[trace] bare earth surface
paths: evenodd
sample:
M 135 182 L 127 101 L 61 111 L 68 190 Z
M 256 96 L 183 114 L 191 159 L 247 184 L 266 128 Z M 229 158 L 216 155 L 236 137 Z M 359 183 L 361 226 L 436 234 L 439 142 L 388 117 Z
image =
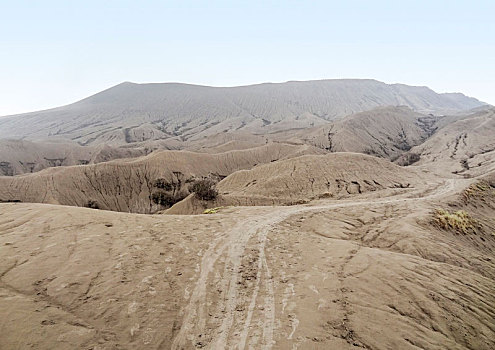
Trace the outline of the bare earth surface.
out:
M 378 81 L 365 79 L 339 79 L 335 80 L 302 81 L 223 88 L 173 83 L 155 84 L 143 84 L 123 83 L 73 104 L 48 110 L 7 117 L 0 120 L 0 138 L 8 138 L 38 140 L 70 140 L 81 145 L 109 144 L 116 146 L 156 140 L 165 141 L 170 145 L 187 140 L 203 138 L 227 131 L 237 130 L 257 134 L 323 125 L 328 122 L 357 112 L 366 111 L 376 107 L 405 105 L 418 112 L 431 113 L 444 113 L 465 111 L 485 104 L 477 100 L 463 95 L 438 94 L 426 87 L 409 86 L 400 84 L 386 84 Z
M 162 208 L 152 201 L 153 183 L 160 178 L 185 191 L 194 179 L 212 175 L 222 178 L 240 169 L 248 169 L 258 164 L 268 163 L 287 158 L 296 157 L 307 154 L 320 154 L 324 152 L 320 149 L 305 145 L 291 145 L 279 143 L 270 143 L 259 147 L 213 154 L 197 153 L 182 151 L 168 151 L 156 152 L 144 157 L 79 166 L 53 167 L 35 173 L 16 176 L 0 176 L 0 201 L 11 201 L 32 202 L 78 206 L 85 206 L 90 201 L 96 201 L 100 209 L 140 213 L 152 213 Z
M 66 107 L 1 119 L 0 137 L 18 140 L 0 140 L 0 202 L 0 349 L 82 349 L 91 350 L 144 349 L 407 349 L 452 349 L 495 350 L 495 108 L 461 94 L 438 94 L 425 87 L 390 85 L 371 80 L 329 80 L 226 88 L 216 88 L 179 84 L 137 84 L 125 83 Z M 192 184 L 204 179 L 215 182 L 219 193 L 215 200 L 205 201 Z M 202 214 L 207 207 L 213 215 Z
M 197 348 L 220 349 L 494 349 L 495 317 L 493 236 L 483 237 L 485 249 L 481 249 L 458 235 L 435 229 L 427 221 L 430 212 L 475 180 L 449 179 L 426 188 L 399 189 L 382 197 L 379 192 L 359 195 L 349 200 L 324 200 L 288 207 L 244 207 L 226 208 L 214 215 L 189 216 L 129 214 L 41 204 L 0 204 L 0 277 L 0 309 L 2 313 L 0 348 L 67 349 L 192 349 Z

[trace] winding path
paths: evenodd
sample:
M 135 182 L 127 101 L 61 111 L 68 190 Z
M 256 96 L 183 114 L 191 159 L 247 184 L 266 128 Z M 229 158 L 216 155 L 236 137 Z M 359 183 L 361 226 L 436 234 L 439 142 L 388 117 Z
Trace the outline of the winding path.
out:
M 258 347 L 264 349 L 272 349 L 275 324 L 275 298 L 272 278 L 265 254 L 265 245 L 269 232 L 277 225 L 293 215 L 356 206 L 390 204 L 404 202 L 431 200 L 449 194 L 455 190 L 455 179 L 450 179 L 445 181 L 425 196 L 405 197 L 401 195 L 382 199 L 333 202 L 328 204 L 284 207 L 271 208 L 267 207 L 266 214 L 254 217 L 249 217 L 237 223 L 230 231 L 216 237 L 211 243 L 202 259 L 200 272 L 188 303 L 184 309 L 182 324 L 173 341 L 172 348 L 176 350 L 197 347 L 205 347 L 209 349 L 245 349 L 251 332 L 256 327 L 262 327 L 256 331 L 262 335 Z M 209 328 L 214 331 L 207 342 L 198 342 L 198 335 L 208 334 L 207 325 L 212 321 L 211 315 L 207 315 L 206 308 L 208 300 L 208 284 L 213 279 L 213 275 L 220 273 L 218 266 L 225 258 L 225 266 L 218 285 L 226 287 L 218 301 L 221 317 L 218 326 Z M 249 285 L 249 295 L 244 288 L 241 295 L 240 281 L 242 277 L 240 269 L 243 258 L 249 250 L 247 245 L 252 243 L 256 239 L 255 257 L 256 277 L 253 284 Z M 236 320 L 240 314 L 235 311 L 243 297 L 248 306 L 247 310 L 243 310 L 244 319 Z M 260 322 L 253 322 L 253 316 L 257 306 L 263 313 Z M 258 301 L 261 287 L 265 286 L 263 302 Z M 251 296 L 246 301 L 245 295 Z

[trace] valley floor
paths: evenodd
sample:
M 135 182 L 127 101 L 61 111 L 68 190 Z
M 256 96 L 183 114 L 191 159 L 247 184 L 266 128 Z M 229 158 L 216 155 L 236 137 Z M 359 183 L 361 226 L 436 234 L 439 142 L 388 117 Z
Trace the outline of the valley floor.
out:
M 0 349 L 196 349 L 476 349 L 495 349 L 495 259 L 492 248 L 482 249 L 464 236 L 434 228 L 429 220 L 431 213 L 473 181 L 448 179 L 425 189 L 401 189 L 387 197 L 373 193 L 346 200 L 319 200 L 306 205 L 225 208 L 212 215 L 139 215 L 42 204 L 0 203 Z

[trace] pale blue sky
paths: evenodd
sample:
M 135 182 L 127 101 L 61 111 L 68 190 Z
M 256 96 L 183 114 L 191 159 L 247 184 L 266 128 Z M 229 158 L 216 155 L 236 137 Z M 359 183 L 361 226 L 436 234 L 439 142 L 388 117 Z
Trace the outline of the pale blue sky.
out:
M 0 115 L 18 113 L 59 106 L 73 102 L 123 81 L 144 82 L 183 82 L 219 86 L 229 86 L 255 83 L 332 78 L 372 78 L 390 83 L 399 82 L 414 85 L 426 85 L 439 92 L 460 91 L 495 105 L 495 1 L 440 1 L 436 0 L 424 1 L 289 1 L 140 1 L 110 0 L 101 1 L 0 0 Z

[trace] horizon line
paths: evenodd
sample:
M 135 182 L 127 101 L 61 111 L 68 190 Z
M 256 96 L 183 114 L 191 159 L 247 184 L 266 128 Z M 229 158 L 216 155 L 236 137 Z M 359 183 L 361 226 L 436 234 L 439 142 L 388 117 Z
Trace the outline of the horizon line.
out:
M 321 82 L 328 81 L 372 81 L 392 86 L 393 85 L 400 85 L 419 88 L 426 88 L 438 94 L 461 94 L 469 98 L 473 98 L 486 105 L 493 106 L 489 103 L 480 100 L 473 96 L 466 95 L 465 93 L 458 91 L 450 91 L 438 92 L 426 85 L 413 85 L 397 82 L 388 83 L 374 78 L 323 78 L 319 79 L 296 80 L 274 81 L 270 81 L 258 82 L 234 85 L 209 85 L 200 83 L 172 81 L 164 81 L 158 82 L 154 81 L 142 82 L 135 82 L 126 80 L 86 96 L 75 101 L 53 107 L 46 108 L 11 114 L 0 115 L 0 118 L 10 117 L 34 113 L 38 113 L 47 111 L 68 106 L 85 100 L 99 94 L 125 84 L 140 85 L 162 85 L 171 84 L 193 86 L 197 87 L 225 89 L 228 88 L 239 88 L 266 85 L 279 85 L 291 83 Z

